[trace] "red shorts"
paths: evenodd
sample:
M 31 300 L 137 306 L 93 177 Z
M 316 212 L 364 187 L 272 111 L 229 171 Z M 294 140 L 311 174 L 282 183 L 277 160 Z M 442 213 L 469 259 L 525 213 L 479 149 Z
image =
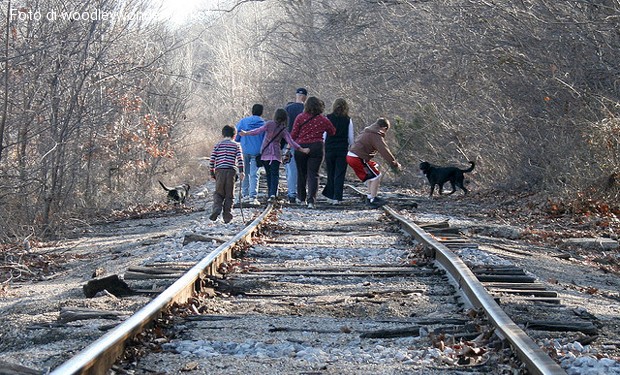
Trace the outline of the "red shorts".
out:
M 372 180 L 380 176 L 380 172 L 378 168 L 378 164 L 371 160 L 365 161 L 358 157 L 347 155 L 346 159 L 348 164 L 353 170 L 359 179 L 364 182 L 370 180 Z

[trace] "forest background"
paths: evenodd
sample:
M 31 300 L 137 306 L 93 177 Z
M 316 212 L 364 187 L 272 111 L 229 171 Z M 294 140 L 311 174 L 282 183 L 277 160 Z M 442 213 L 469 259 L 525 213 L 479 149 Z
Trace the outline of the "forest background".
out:
M 265 104 L 265 119 L 294 98 L 294 89 L 303 86 L 326 103 L 328 111 L 334 98 L 343 97 L 350 103 L 356 133 L 382 115 L 394 123 L 387 141 L 406 171 L 397 179 L 408 186 L 423 186 L 417 168 L 420 158 L 436 163 L 466 166 L 469 159 L 478 162 L 474 177 L 476 189 L 510 189 L 516 191 L 546 192 L 571 202 L 598 201 L 617 207 L 620 145 L 620 0 L 386 0 L 265 0 L 207 1 L 182 23 L 145 15 L 158 13 L 150 0 L 1 0 L 0 19 L 0 241 L 15 241 L 29 236 L 54 237 L 98 214 L 163 200 L 158 178 L 171 185 L 184 182 L 199 188 L 209 176 L 204 163 L 223 126 L 248 115 L 253 102 Z

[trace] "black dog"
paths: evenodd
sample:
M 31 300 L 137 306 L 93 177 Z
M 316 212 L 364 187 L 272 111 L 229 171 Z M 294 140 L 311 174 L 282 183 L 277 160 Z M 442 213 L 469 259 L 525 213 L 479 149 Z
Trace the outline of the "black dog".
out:
M 442 194 L 443 185 L 447 182 L 451 182 L 452 190 L 449 194 L 453 194 L 456 190 L 457 186 L 463 190 L 466 195 L 468 191 L 464 186 L 464 173 L 470 172 L 474 169 L 475 165 L 474 161 L 470 161 L 471 167 L 465 170 L 462 170 L 456 167 L 441 167 L 435 166 L 422 160 L 419 167 L 421 171 L 425 174 L 431 186 L 430 197 L 432 197 L 434 190 L 436 184 L 439 188 L 439 194 Z
M 190 186 L 187 184 L 183 184 L 174 188 L 169 188 L 164 185 L 161 181 L 158 181 L 163 188 L 163 189 L 167 191 L 167 199 L 168 203 L 173 202 L 176 204 L 181 203 L 183 205 L 189 193 Z

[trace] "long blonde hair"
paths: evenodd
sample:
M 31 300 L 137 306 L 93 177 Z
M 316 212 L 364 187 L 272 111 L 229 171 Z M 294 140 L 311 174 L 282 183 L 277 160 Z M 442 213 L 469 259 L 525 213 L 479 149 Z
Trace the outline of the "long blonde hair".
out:
M 345 99 L 341 98 L 337 98 L 334 102 L 332 106 L 332 113 L 338 116 L 346 116 L 348 117 L 349 108 L 348 104 Z

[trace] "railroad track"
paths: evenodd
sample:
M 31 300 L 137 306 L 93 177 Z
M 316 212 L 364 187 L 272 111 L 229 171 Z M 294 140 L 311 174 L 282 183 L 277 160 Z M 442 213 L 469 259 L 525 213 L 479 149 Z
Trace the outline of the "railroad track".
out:
M 390 207 L 377 211 L 349 198 L 350 205 L 319 207 L 318 211 L 289 206 L 280 211 L 271 205 L 244 230 L 216 249 L 141 310 L 52 372 L 56 374 L 83 373 L 105 373 L 114 365 L 117 373 L 152 373 L 166 369 L 163 373 L 195 369 L 214 373 L 228 368 L 241 373 L 262 371 L 274 366 L 302 373 L 372 373 L 390 368 L 394 373 L 416 371 L 457 371 L 472 367 L 483 372 L 497 371 L 498 366 L 520 366 L 506 351 L 494 349 L 500 338 L 508 342 L 529 372 L 544 374 L 565 373 L 562 369 L 525 334 L 495 303 L 496 299 L 476 279 L 473 272 L 442 243 Z M 159 353 L 150 353 L 132 365 L 114 363 L 121 356 L 125 343 L 159 318 L 171 306 L 183 314 L 178 318 L 167 317 L 176 324 L 169 330 L 174 339 L 160 337 L 156 347 L 165 349 Z M 232 256 L 232 252 L 252 244 L 243 262 Z M 394 219 L 417 241 L 409 243 L 394 226 Z M 425 253 L 436 260 L 428 263 L 411 257 Z M 394 199 L 395 205 L 412 206 L 411 200 Z M 444 238 L 452 247 L 461 245 L 459 240 Z M 427 230 L 446 231 L 426 223 Z M 217 299 L 209 298 L 214 291 L 221 296 Z M 242 354 L 247 361 L 237 361 Z M 260 231 L 266 235 L 255 238 Z

